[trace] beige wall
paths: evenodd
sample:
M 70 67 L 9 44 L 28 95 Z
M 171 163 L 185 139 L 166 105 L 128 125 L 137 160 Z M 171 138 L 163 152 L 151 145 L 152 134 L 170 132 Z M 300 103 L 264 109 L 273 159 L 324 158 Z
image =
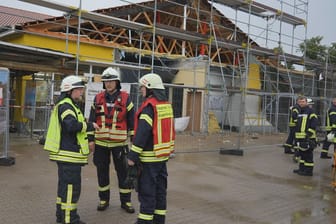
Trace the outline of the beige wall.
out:
M 183 84 L 189 86 L 204 88 L 206 84 L 207 63 L 203 62 L 196 62 L 198 63 L 191 62 L 187 62 L 183 61 L 185 62 L 181 62 L 180 69 L 173 81 L 174 84 Z

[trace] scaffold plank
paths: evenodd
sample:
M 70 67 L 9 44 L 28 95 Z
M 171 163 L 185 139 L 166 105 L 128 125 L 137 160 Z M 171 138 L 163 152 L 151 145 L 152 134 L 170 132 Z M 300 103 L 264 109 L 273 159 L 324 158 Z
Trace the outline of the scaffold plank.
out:
M 214 2 L 225 5 L 230 7 L 247 13 L 251 13 L 253 15 L 264 18 L 274 17 L 281 21 L 282 21 L 289 24 L 297 26 L 298 25 L 305 25 L 306 21 L 305 20 L 300 18 L 281 11 L 281 10 L 276 9 L 260 3 L 254 1 L 236 0 L 213 0 Z
M 73 6 L 69 6 L 49 1 L 50 0 L 19 0 L 21 1 L 69 13 L 87 20 L 104 23 L 105 24 L 118 26 L 123 28 L 137 31 L 150 33 L 174 39 L 189 41 L 214 46 L 224 47 L 232 50 L 239 49 L 243 49 L 242 43 L 238 43 L 240 42 L 218 39 L 212 42 L 211 37 L 195 32 L 191 32 L 167 25 L 161 24 L 157 24 L 154 26 L 136 22 L 111 16 L 79 9 Z M 271 12 L 278 15 L 283 21 L 287 21 L 294 25 L 303 24 L 303 20 L 299 18 L 286 14 L 268 6 L 252 1 L 252 2 L 240 0 L 215 0 L 213 1 L 230 7 L 237 8 L 246 12 L 247 9 L 258 16 L 265 16 L 264 12 Z M 249 50 L 254 54 L 259 56 L 276 57 L 277 56 L 272 49 L 255 46 L 251 46 Z M 303 63 L 303 57 L 287 54 L 285 55 L 288 61 L 293 61 L 299 64 Z M 315 62 L 306 62 L 306 64 L 315 64 Z M 250 8 L 250 3 L 251 5 L 251 11 Z
M 155 29 L 152 26 L 128 20 L 102 14 L 79 9 L 72 6 L 68 6 L 61 4 L 45 0 L 19 0 L 21 1 L 42 6 L 61 11 L 76 15 L 78 16 L 80 11 L 80 18 L 103 23 L 110 25 L 115 25 L 124 28 L 139 31 L 143 31 L 160 35 L 177 39 L 191 41 L 195 42 L 196 41 L 200 41 L 206 39 L 206 36 L 192 32 L 187 32 L 187 31 L 170 26 L 161 24 L 156 24 Z

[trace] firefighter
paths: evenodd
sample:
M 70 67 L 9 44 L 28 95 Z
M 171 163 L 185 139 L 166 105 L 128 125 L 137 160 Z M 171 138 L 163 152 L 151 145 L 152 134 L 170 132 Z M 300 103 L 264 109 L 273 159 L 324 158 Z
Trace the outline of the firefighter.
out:
M 77 203 L 79 199 L 81 190 L 81 169 L 88 161 L 89 148 L 86 131 L 92 131 L 99 128 L 97 124 L 90 122 L 86 122 L 82 112 L 77 105 L 83 94 L 84 84 L 80 78 L 72 75 L 63 79 L 61 85 L 61 95 L 52 113 L 49 125 L 44 149 L 48 151 L 50 160 L 56 162 L 58 167 L 58 184 L 56 206 L 56 223 L 65 223 L 84 224 L 77 212 Z
M 295 131 L 295 141 L 299 151 L 300 160 L 298 169 L 293 170 L 293 172 L 303 176 L 313 176 L 313 169 L 314 165 L 313 158 L 313 149 L 317 147 L 316 138 L 316 130 L 318 123 L 317 116 L 311 107 L 309 107 L 307 102 L 307 98 L 303 96 L 298 98 L 298 103 L 301 108 L 300 114 L 298 116 L 297 123 Z
M 128 156 L 128 165 L 140 167 L 140 173 L 138 179 L 138 195 L 140 203 L 140 209 L 136 224 L 164 224 L 167 204 L 166 198 L 167 192 L 167 167 L 166 163 L 170 155 L 174 150 L 175 133 L 173 111 L 171 104 L 167 100 L 164 87 L 160 76 L 153 73 L 144 75 L 139 81 L 140 89 L 142 95 L 145 99 L 135 116 L 135 133 L 132 147 Z
M 120 76 L 119 70 L 109 67 L 103 71 L 101 78 L 105 91 L 100 92 L 95 96 L 93 105 L 90 112 L 89 121 L 99 124 L 100 130 L 89 134 L 90 149 L 94 150 L 93 159 L 94 165 L 96 166 L 98 181 L 98 193 L 100 201 L 97 207 L 97 211 L 104 211 L 109 207 L 110 197 L 110 170 L 111 156 L 113 159 L 114 168 L 117 174 L 121 207 L 123 209 L 128 213 L 134 213 L 135 211 L 131 203 L 131 189 L 125 187 L 124 183 L 127 173 L 127 159 L 126 155 L 128 152 L 128 136 L 133 136 L 134 118 L 134 106 L 127 92 L 121 91 Z
M 297 163 L 301 160 L 300 159 L 299 147 L 294 144 L 292 147 L 294 149 L 294 153 L 293 160 L 296 164 Z M 313 108 L 314 102 L 311 98 L 307 98 L 307 106 L 312 109 Z M 295 125 L 293 128 L 293 140 L 295 143 Z M 294 123 L 296 125 L 298 114 L 298 112 L 297 114 L 295 110 L 296 115 L 293 117 L 296 117 L 296 119 Z M 299 112 L 301 110 L 301 106 L 297 103 L 297 107 Z
M 289 112 L 290 112 L 289 117 L 289 132 L 288 137 L 285 144 L 284 145 L 284 153 L 287 154 L 294 154 L 294 151 L 292 151 L 292 148 L 294 148 L 294 145 L 293 145 L 295 138 L 295 128 L 297 120 L 297 117 L 300 112 L 300 107 L 296 101 L 296 104 L 292 106 L 291 105 Z
M 327 134 L 327 135 L 332 132 L 336 133 L 336 97 L 332 99 L 332 103 L 330 107 L 327 112 L 326 117 L 325 126 Z M 334 150 L 335 148 L 335 143 L 328 141 L 327 137 L 326 137 L 323 143 L 322 149 L 321 151 L 320 158 L 324 159 L 328 159 L 332 158 L 332 157 L 328 155 L 328 151 L 331 144 L 333 143 L 334 145 Z
M 293 160 L 296 164 L 297 163 L 300 161 L 300 155 L 299 148 L 298 146 L 294 144 L 293 146 L 294 150 L 294 153 Z M 312 109 L 314 104 L 313 100 L 311 98 L 307 98 L 307 106 Z M 294 139 L 293 139 L 295 143 L 295 126 L 294 126 L 293 134 Z M 299 104 L 298 103 L 297 107 L 300 112 L 301 108 Z M 295 124 L 296 125 L 298 114 L 296 114 L 296 120 Z

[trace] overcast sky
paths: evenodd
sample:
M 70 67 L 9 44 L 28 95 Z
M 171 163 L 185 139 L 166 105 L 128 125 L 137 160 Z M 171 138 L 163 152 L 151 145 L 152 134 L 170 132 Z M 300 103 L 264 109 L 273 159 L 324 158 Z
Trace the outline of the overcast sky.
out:
M 323 40 L 322 43 L 328 46 L 335 41 L 336 44 L 336 0 L 309 0 L 308 15 L 307 38 L 318 36 L 323 36 Z M 23 9 L 57 16 L 62 15 L 62 12 L 51 10 L 47 8 L 41 7 L 26 3 L 16 0 L 0 0 L 0 5 L 14 7 Z M 130 0 L 126 1 L 110 0 L 82 0 L 82 8 L 88 10 L 92 10 L 102 8 L 106 8 L 115 6 L 120 5 L 127 4 L 127 2 L 135 3 L 144 1 L 140 0 Z M 258 0 L 257 2 L 263 3 L 281 10 L 279 0 Z M 78 7 L 81 0 L 55 0 L 52 2 L 55 2 Z M 287 30 L 282 30 L 283 33 L 290 33 L 293 31 L 289 28 L 285 27 L 282 29 L 289 29 Z M 292 2 L 296 1 L 298 5 L 302 0 L 283 0 L 283 2 Z M 229 16 L 228 17 L 234 18 L 234 13 L 233 15 L 228 12 Z M 296 35 L 300 35 L 304 38 L 304 34 L 294 34 Z M 243 31 L 248 32 L 242 27 Z M 225 11 L 223 15 L 226 15 Z M 282 11 L 286 11 L 285 9 Z

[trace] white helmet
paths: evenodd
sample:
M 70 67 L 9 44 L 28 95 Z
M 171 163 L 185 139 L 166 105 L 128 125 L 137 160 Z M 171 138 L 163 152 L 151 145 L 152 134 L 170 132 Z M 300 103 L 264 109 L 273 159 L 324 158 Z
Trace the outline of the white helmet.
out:
M 165 89 L 163 85 L 163 84 L 162 80 L 160 76 L 154 73 L 149 73 L 140 78 L 139 83 L 140 86 L 144 86 L 149 89 Z
M 73 75 L 71 75 L 66 77 L 62 80 L 61 87 L 61 92 L 67 92 L 73 89 L 78 88 L 83 88 L 85 87 L 84 83 L 80 77 Z
M 111 67 L 108 67 L 108 68 L 104 70 L 101 77 L 101 81 L 111 81 L 115 80 L 120 81 L 120 74 L 119 70 L 115 69 Z
M 314 105 L 314 103 L 312 99 L 311 98 L 307 98 L 307 104 L 310 105 Z

